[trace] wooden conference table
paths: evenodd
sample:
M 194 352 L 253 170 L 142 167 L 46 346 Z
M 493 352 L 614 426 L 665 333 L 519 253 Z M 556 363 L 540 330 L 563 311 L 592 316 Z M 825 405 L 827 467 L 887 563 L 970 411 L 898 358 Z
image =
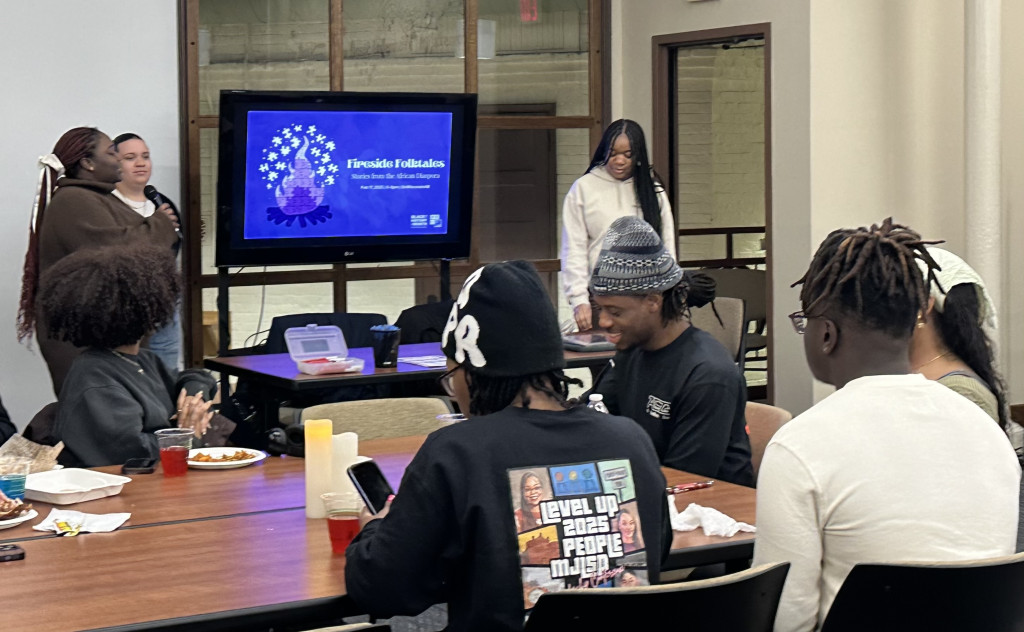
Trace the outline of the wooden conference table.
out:
M 248 624 L 238 628 L 306 622 L 313 626 L 330 624 L 334 619 L 356 613 L 345 598 L 344 556 L 332 556 L 325 520 L 306 520 L 304 508 L 304 460 L 287 457 L 270 457 L 260 464 L 233 470 L 192 470 L 184 477 L 166 478 L 160 473 L 134 476 L 119 495 L 63 508 L 91 513 L 132 512 L 130 520 L 114 533 L 59 537 L 30 529 L 49 513 L 50 505 L 34 503 L 41 517 L 0 533 L 0 543 L 16 543 L 26 550 L 26 559 L 0 564 L 0 611 L 4 612 L 3 629 L 41 632 L 97 629 L 140 630 L 160 620 L 191 631 L 217 629 L 219 619 L 250 616 Z M 732 538 L 708 537 L 699 532 L 674 533 L 672 566 L 684 566 L 749 557 L 754 537 L 744 533 Z M 717 481 L 714 487 L 677 496 L 680 510 L 690 501 L 719 509 L 739 520 L 754 523 L 754 490 Z M 425 437 L 406 437 L 362 442 L 359 453 L 374 457 L 394 487 Z M 669 485 L 693 482 L 703 478 L 666 468 Z M 112 473 L 118 468 L 99 468 Z

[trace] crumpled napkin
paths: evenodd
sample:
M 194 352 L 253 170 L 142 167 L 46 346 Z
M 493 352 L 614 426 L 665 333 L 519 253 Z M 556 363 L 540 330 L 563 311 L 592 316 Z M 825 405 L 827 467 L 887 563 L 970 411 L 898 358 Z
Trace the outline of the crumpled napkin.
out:
M 675 496 L 669 495 L 668 499 L 671 523 L 674 530 L 683 531 L 690 531 L 695 529 L 699 526 L 703 528 L 705 535 L 713 535 L 731 537 L 740 532 L 756 532 L 755 526 L 735 520 L 718 510 L 693 503 L 689 504 L 683 512 L 678 512 L 675 503 Z
M 34 530 L 66 533 L 55 524 L 59 521 L 67 523 L 73 530 L 67 534 L 73 535 L 79 532 L 89 532 L 93 533 L 112 532 L 125 523 L 130 517 L 131 513 L 91 514 L 68 510 L 52 509 L 49 515 L 37 525 L 33 526 Z

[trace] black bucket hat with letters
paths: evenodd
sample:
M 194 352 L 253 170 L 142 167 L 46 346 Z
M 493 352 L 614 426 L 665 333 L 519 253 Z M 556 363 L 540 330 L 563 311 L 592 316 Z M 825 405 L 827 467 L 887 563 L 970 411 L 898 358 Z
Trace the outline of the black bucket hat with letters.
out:
M 557 315 L 537 272 L 532 263 L 518 260 L 486 265 L 473 272 L 466 280 L 456 300 L 442 334 L 441 346 L 447 357 L 479 374 L 496 377 L 513 377 L 547 372 L 566 367 Z

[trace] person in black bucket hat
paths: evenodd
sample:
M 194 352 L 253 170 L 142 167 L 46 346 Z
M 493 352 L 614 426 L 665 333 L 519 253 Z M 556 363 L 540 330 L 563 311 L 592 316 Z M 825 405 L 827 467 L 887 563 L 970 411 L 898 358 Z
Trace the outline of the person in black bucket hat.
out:
M 441 382 L 470 418 L 431 433 L 409 466 L 393 503 L 374 517 L 364 512 L 362 531 L 347 550 L 346 591 L 360 609 L 376 617 L 418 614 L 435 603 L 448 603 L 449 630 L 522 630 L 525 618 L 542 594 L 567 589 L 614 584 L 627 568 L 643 582 L 655 582 L 672 537 L 664 495 L 665 482 L 651 440 L 635 422 L 569 403 L 566 396 L 571 381 L 561 372 L 565 365 L 556 313 L 534 267 L 523 260 L 485 265 L 467 278 L 451 312 L 441 340 L 449 364 Z M 645 549 L 626 553 L 614 521 L 613 505 L 634 513 Z M 594 511 L 588 533 L 576 532 L 573 516 L 555 517 L 569 498 Z

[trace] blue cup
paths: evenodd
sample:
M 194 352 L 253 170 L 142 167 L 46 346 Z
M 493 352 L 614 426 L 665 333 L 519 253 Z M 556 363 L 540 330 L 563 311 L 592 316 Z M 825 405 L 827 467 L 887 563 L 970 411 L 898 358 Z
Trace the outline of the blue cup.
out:
M 11 499 L 23 499 L 25 494 L 25 486 L 26 480 L 31 464 L 31 460 L 23 458 L 10 458 L 0 460 L 0 491 L 6 496 Z

